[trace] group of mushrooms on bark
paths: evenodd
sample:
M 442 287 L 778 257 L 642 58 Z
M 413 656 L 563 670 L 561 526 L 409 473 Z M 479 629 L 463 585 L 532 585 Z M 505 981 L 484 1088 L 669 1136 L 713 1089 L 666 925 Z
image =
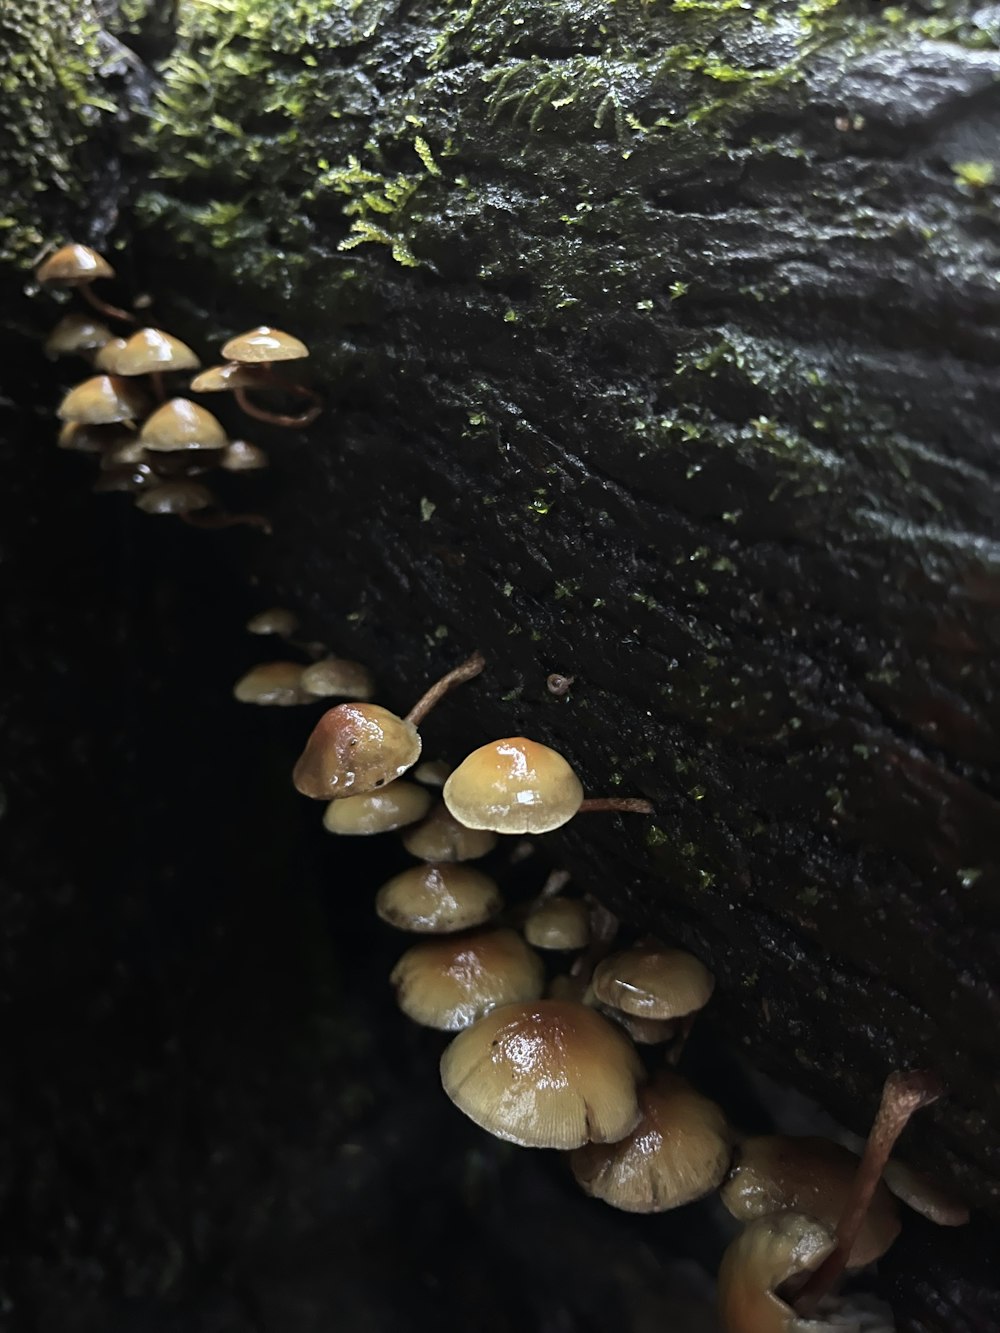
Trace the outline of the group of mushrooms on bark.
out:
M 506 907 L 496 880 L 468 864 L 492 853 L 500 838 L 546 834 L 583 812 L 652 813 L 644 799 L 586 798 L 578 776 L 559 752 L 521 736 L 478 747 L 455 767 L 421 760 L 420 724 L 449 690 L 481 674 L 486 663 L 477 652 L 430 687 L 403 717 L 373 702 L 374 680 L 366 666 L 330 655 L 323 645 L 298 641 L 296 616 L 278 607 L 252 618 L 250 632 L 281 637 L 309 660 L 261 662 L 235 684 L 240 702 L 284 706 L 340 697 L 318 720 L 293 771 L 298 792 L 325 803 L 323 826 L 336 835 L 370 835 L 398 830 L 416 863 L 377 890 L 375 912 L 390 926 L 423 937 L 404 952 L 390 975 L 400 1007 L 417 1024 L 455 1034 L 441 1057 L 441 1083 L 455 1105 L 486 1131 L 518 1145 L 564 1151 L 583 1191 L 627 1212 L 660 1213 L 718 1192 L 727 1210 L 745 1226 L 724 1255 L 719 1275 L 719 1310 L 725 1333 L 863 1328 L 832 1297 L 839 1276 L 879 1259 L 901 1230 L 895 1196 L 944 1226 L 967 1221 L 967 1209 L 889 1156 L 910 1115 L 942 1093 L 933 1075 L 923 1072 L 890 1074 L 863 1157 L 826 1138 L 741 1137 L 721 1109 L 675 1070 L 696 1015 L 710 1000 L 715 980 L 697 957 L 650 939 L 615 949 L 618 922 L 597 900 L 564 894 L 568 876 L 557 870 L 533 900 Z M 83 356 L 97 373 L 65 394 L 60 447 L 99 454 L 101 475 L 95 490 L 128 490 L 147 513 L 175 513 L 201 526 L 268 525 L 259 515 L 226 513 L 198 477 L 214 466 L 231 473 L 263 468 L 268 458 L 255 444 L 228 438 L 219 420 L 185 397 L 168 397 L 164 377 L 200 369 L 195 352 L 170 334 L 149 326 L 119 338 L 104 321 L 136 324 L 136 316 L 99 300 L 91 284 L 115 276 L 106 259 L 83 245 L 67 244 L 46 259 L 35 275 L 42 286 L 81 293 L 92 309 L 65 315 L 46 342 L 50 356 Z M 191 383 L 192 393 L 231 391 L 245 413 L 273 425 L 307 427 L 322 409 L 315 391 L 280 375 L 273 366 L 309 355 L 300 340 L 263 325 L 224 344 L 226 364 L 201 371 Z M 298 414 L 273 411 L 256 400 L 261 391 L 301 401 Z M 542 957 L 574 955 L 572 965 L 549 969 Z M 573 678 L 552 676 L 547 688 L 563 694 Z

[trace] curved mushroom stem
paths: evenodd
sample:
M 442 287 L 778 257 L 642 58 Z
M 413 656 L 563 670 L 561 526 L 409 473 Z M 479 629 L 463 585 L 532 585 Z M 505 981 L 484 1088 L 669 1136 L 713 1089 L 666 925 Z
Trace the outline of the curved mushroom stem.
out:
M 479 652 L 475 652 L 467 659 L 432 685 L 417 702 L 406 716 L 406 720 L 417 727 L 444 695 L 457 685 L 473 678 L 482 672 L 486 661 Z
M 208 530 L 223 529 L 235 526 L 252 526 L 270 535 L 272 531 L 270 520 L 263 515 L 253 514 L 234 514 L 222 512 L 206 512 L 202 510 L 183 514 L 180 518 L 188 525 Z
M 910 1118 L 916 1111 L 938 1100 L 945 1090 L 939 1079 L 930 1071 L 896 1072 L 888 1076 L 884 1086 L 881 1101 L 836 1232 L 836 1247 L 805 1283 L 794 1300 L 794 1307 L 799 1315 L 808 1318 L 814 1313 L 819 1303 L 842 1273 L 895 1144 Z
M 276 378 L 269 377 L 262 380 L 261 388 L 278 390 L 295 396 L 308 399 L 312 405 L 299 415 L 292 415 L 273 412 L 256 404 L 251 400 L 247 389 L 239 388 L 234 391 L 237 403 L 245 414 L 264 423 L 287 428 L 302 428 L 311 424 L 321 413 L 323 406 L 322 399 L 316 392 L 301 384 L 286 382 Z
M 642 798 L 585 798 L 579 808 L 578 813 L 593 812 L 611 812 L 645 814 L 651 814 L 655 811 L 652 803 Z
M 82 297 L 97 311 L 109 318 L 132 324 L 138 323 L 135 315 L 129 312 L 102 301 L 93 291 L 89 284 L 84 284 L 76 288 Z

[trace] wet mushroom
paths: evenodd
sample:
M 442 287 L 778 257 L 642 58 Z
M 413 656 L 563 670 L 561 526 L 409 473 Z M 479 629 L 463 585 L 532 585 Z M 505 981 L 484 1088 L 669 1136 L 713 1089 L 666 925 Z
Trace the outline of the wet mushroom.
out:
M 390 975 L 401 1010 L 416 1023 L 440 1030 L 455 1031 L 466 1029 L 499 1005 L 536 1000 L 544 987 L 544 969 L 541 961 L 514 931 L 502 929 L 480 931 L 423 941 L 405 951 Z
M 184 398 L 173 398 L 161 406 L 144 422 L 140 436 L 146 449 L 152 452 L 176 452 L 184 450 L 221 450 L 228 444 L 225 432 L 217 419 L 199 406 Z
M 105 425 L 92 425 L 77 421 L 68 421 L 61 426 L 57 439 L 57 448 L 112 457 L 119 448 L 127 446 L 138 438 L 135 430 L 120 423 Z
M 273 372 L 274 364 L 307 358 L 309 354 L 307 346 L 299 339 L 270 326 L 260 326 L 229 340 L 222 348 L 222 355 L 229 362 L 239 364 L 243 373 L 231 372 L 230 377 L 238 405 L 247 415 L 276 426 L 302 428 L 312 423 L 322 410 L 322 399 L 315 391 L 300 383 L 287 380 Z M 272 412 L 256 404 L 248 395 L 252 387 L 282 392 L 308 401 L 311 405 L 296 416 Z M 219 367 L 219 379 L 225 378 L 226 367 Z M 252 383 L 245 382 L 248 374 Z
M 162 402 L 166 397 L 163 377 L 164 373 L 189 369 L 199 366 L 199 361 L 192 349 L 174 336 L 152 327 L 145 327 L 132 334 L 115 356 L 113 369 L 116 374 L 124 376 L 150 376 L 158 400 Z
M 150 404 L 147 395 L 138 387 L 127 380 L 107 375 L 97 375 L 74 387 L 63 399 L 57 414 L 62 420 L 94 425 L 116 424 L 141 419 Z
M 269 466 L 269 460 L 265 451 L 258 446 L 243 440 L 232 440 L 226 447 L 221 457 L 219 465 L 223 470 L 234 473 L 262 470 Z
M 240 702 L 269 706 L 292 706 L 313 702 L 310 695 L 302 686 L 303 666 L 298 663 L 287 661 L 276 661 L 259 664 L 252 668 L 237 681 L 233 690 L 234 698 Z
M 372 674 L 366 667 L 356 662 L 331 656 L 308 665 L 303 675 L 303 686 L 313 698 L 338 697 L 363 701 L 369 700 L 374 692 L 375 684 Z
M 94 369 L 112 375 L 118 375 L 119 360 L 126 346 L 126 339 L 119 337 L 112 337 L 105 342 L 95 354 L 92 362 Z
M 36 279 L 42 286 L 57 287 L 75 290 L 96 310 L 107 317 L 129 323 L 135 323 L 134 316 L 128 312 L 100 300 L 94 293 L 91 286 L 97 280 L 114 278 L 116 272 L 104 257 L 90 247 L 77 243 L 69 243 L 56 250 L 36 270 Z
M 323 825 L 328 832 L 344 835 L 360 835 L 364 836 L 393 831 L 419 820 L 425 815 L 431 799 L 420 785 L 404 781 L 394 781 L 378 790 L 331 801 L 324 814 Z
M 144 488 L 135 501 L 136 507 L 148 514 L 186 516 L 214 507 L 215 502 L 213 495 L 205 486 L 193 481 L 178 481 L 174 482 L 163 482 Z
M 477 860 L 492 851 L 497 841 L 496 835 L 486 831 L 468 829 L 455 820 L 442 803 L 437 803 L 423 822 L 406 833 L 403 838 L 404 847 L 412 855 L 424 861 L 453 863 Z
M 226 365 L 209 367 L 204 370 L 190 382 L 190 391 L 197 393 L 232 392 L 241 388 L 261 387 L 262 381 L 260 373 L 251 366 L 231 363 Z
M 484 924 L 503 910 L 503 902 L 497 883 L 487 875 L 462 865 L 425 863 L 408 869 L 393 877 L 378 890 L 375 902 L 376 912 L 380 919 L 398 929 L 414 933 L 437 934 L 452 933 Z
M 611 954 L 596 966 L 593 976 L 594 993 L 599 1001 L 633 1016 L 661 1021 L 685 1018 L 700 1011 L 708 1002 L 714 990 L 714 978 L 700 960 L 682 950 L 655 945 L 642 945 Z
M 903 1203 L 935 1224 L 950 1227 L 965 1225 L 970 1221 L 970 1209 L 965 1203 L 928 1176 L 897 1160 L 889 1160 L 883 1174 L 884 1185 Z
M 814 1333 L 820 1333 L 825 1324 L 802 1324 L 793 1308 L 777 1293 L 781 1287 L 804 1274 L 815 1271 L 835 1249 L 833 1234 L 821 1223 L 800 1213 L 784 1212 L 761 1217 L 750 1223 L 727 1249 L 721 1262 L 718 1277 L 719 1310 L 724 1333 Z
M 77 355 L 89 360 L 114 336 L 105 324 L 82 312 L 73 312 L 65 316 L 56 324 L 45 341 L 44 348 L 46 355 L 53 359 L 63 356 Z
M 561 896 L 554 896 L 532 905 L 524 923 L 524 934 L 529 944 L 538 949 L 568 951 L 586 948 L 590 941 L 590 912 L 582 901 Z

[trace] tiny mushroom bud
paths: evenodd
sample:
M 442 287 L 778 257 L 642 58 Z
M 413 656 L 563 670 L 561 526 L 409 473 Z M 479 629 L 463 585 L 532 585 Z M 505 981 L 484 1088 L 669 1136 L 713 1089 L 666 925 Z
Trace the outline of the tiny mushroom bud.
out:
M 636 1092 L 644 1071 L 635 1050 L 621 1032 L 590 1008 L 562 1000 L 537 1000 L 531 1003 L 509 1004 L 494 1010 L 454 1039 L 442 1056 L 441 1073 L 445 1092 L 468 1117 L 494 1135 L 522 1146 L 571 1150 L 589 1142 L 616 1142 L 632 1131 L 640 1116 Z
M 220 466 L 228 472 L 241 472 L 261 470 L 270 466 L 266 452 L 258 446 L 243 440 L 233 440 L 228 444 L 221 457 Z
M 407 869 L 384 884 L 376 896 L 376 913 L 383 921 L 399 929 L 417 933 L 441 934 L 461 931 L 487 922 L 502 909 L 503 903 L 496 881 L 484 874 L 465 866 L 427 863 Z
M 86 355 L 100 350 L 113 336 L 110 329 L 103 323 L 86 314 L 74 312 L 63 317 L 52 330 L 45 342 L 44 349 L 47 355 L 52 358 L 70 355 Z
M 403 954 L 390 976 L 401 1010 L 415 1022 L 440 1030 L 457 1031 L 468 1027 L 497 1006 L 538 999 L 544 986 L 544 965 L 514 931 L 503 929 L 476 932 L 417 943 Z
M 350 835 L 371 835 L 395 830 L 417 821 L 425 815 L 431 800 L 424 789 L 416 784 L 404 781 L 394 781 L 378 790 L 331 801 L 324 814 L 323 825 L 327 832 Z
M 425 821 L 405 834 L 403 838 L 403 844 L 408 852 L 424 861 L 443 862 L 461 862 L 479 859 L 489 853 L 497 843 L 496 835 L 488 831 L 468 829 L 453 818 L 442 802 L 433 808 Z
M 594 992 L 599 1001 L 636 1017 L 664 1020 L 681 1018 L 699 1011 L 708 1003 L 714 988 L 714 978 L 699 960 L 684 951 L 657 946 L 639 946 L 609 956 L 595 968 L 593 980 Z
M 415 725 L 377 705 L 360 702 L 340 704 L 326 712 L 316 725 L 293 771 L 293 784 L 301 794 L 316 799 L 352 798 L 355 794 L 373 791 L 400 777 L 420 756 L 421 741 Z M 423 793 L 429 806 L 430 797 Z
M 297 615 L 290 610 L 280 607 L 272 607 L 256 614 L 247 621 L 245 627 L 248 632 L 255 635 L 276 635 L 287 638 L 295 633 L 300 625 Z
M 311 702 L 311 697 L 302 687 L 303 666 L 298 663 L 282 661 L 259 664 L 243 675 L 236 683 L 233 690 L 234 698 L 241 702 L 263 705 L 290 706 Z
M 103 453 L 100 463 L 101 470 L 108 471 L 117 467 L 138 464 L 147 462 L 145 450 L 136 431 L 118 427 L 93 427 L 92 430 L 122 430 L 123 432 L 117 443 Z
M 267 326 L 259 326 L 229 340 L 222 348 L 222 355 L 227 361 L 253 365 L 308 358 L 308 348 L 301 340 L 280 330 Z
M 136 498 L 135 505 L 144 512 L 152 514 L 184 515 L 211 508 L 215 503 L 213 495 L 205 486 L 193 481 L 176 481 L 157 484 L 146 489 Z
M 722 1110 L 674 1072 L 662 1071 L 638 1095 L 641 1118 L 628 1137 L 614 1144 L 589 1144 L 574 1152 L 570 1163 L 575 1177 L 585 1192 L 625 1211 L 648 1213 L 665 1211 L 694 1201 L 716 1190 L 729 1168 L 733 1137 Z
M 524 923 L 524 934 L 528 942 L 536 948 L 551 950 L 575 950 L 584 948 L 590 943 L 590 914 L 585 904 L 579 900 L 556 896 L 533 905 Z
M 64 420 L 82 422 L 89 425 L 110 424 L 134 420 L 141 417 L 149 406 L 149 400 L 139 387 L 126 380 L 106 375 L 98 375 L 74 387 L 64 398 L 58 410 L 59 417 Z
M 141 437 L 145 446 L 149 451 L 216 450 L 224 448 L 227 443 L 225 432 L 217 419 L 198 405 L 183 398 L 174 398 L 157 409 L 142 426 Z
M 321 659 L 307 667 L 303 675 L 303 688 L 315 698 L 338 697 L 366 701 L 370 699 L 374 691 L 374 679 L 371 672 L 360 663 L 331 656 Z
M 800 1322 L 794 1309 L 776 1293 L 782 1285 L 805 1273 L 814 1272 L 833 1251 L 835 1243 L 831 1232 L 821 1223 L 800 1213 L 780 1212 L 759 1218 L 749 1224 L 724 1253 L 718 1276 L 719 1309 L 724 1333 L 806 1333 L 814 1328 L 819 1333 L 828 1325 Z
M 505 834 L 544 833 L 561 826 L 576 814 L 583 800 L 583 788 L 572 768 L 562 756 L 548 747 L 522 737 L 514 737 L 488 744 L 474 751 L 458 766 L 445 783 L 443 794 L 448 809 L 459 822 L 472 829 L 486 829 Z
M 177 371 L 198 367 L 199 361 L 192 349 L 175 337 L 158 329 L 147 327 L 134 332 L 126 341 L 116 358 L 115 373 L 126 376 L 137 376 L 169 371 Z

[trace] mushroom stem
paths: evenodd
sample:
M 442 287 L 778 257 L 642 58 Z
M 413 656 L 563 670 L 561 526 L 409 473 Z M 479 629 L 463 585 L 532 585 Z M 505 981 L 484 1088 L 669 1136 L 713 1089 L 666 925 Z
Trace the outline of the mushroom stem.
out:
M 273 531 L 270 521 L 266 516 L 255 514 L 235 514 L 222 512 L 212 513 L 198 511 L 180 515 L 182 519 L 188 525 L 208 530 L 223 529 L 235 526 L 253 526 L 268 535 Z
M 234 391 L 237 403 L 245 414 L 264 423 L 287 428 L 303 428 L 309 425 L 320 415 L 323 405 L 322 400 L 316 392 L 303 385 L 290 383 L 281 380 L 268 378 L 265 382 L 262 377 L 262 387 L 281 391 L 299 397 L 308 399 L 312 405 L 299 415 L 292 415 L 273 412 L 256 404 L 251 400 L 247 389 L 239 388 Z
M 162 403 L 167 401 L 167 394 L 163 372 L 161 371 L 150 371 L 150 378 L 154 393 L 158 401 Z
M 670 1043 L 666 1056 L 666 1063 L 673 1068 L 679 1063 L 682 1054 L 693 1029 L 698 1013 L 692 1013 L 680 1019 L 675 1020 L 677 1024 L 675 1034 Z
M 611 812 L 645 814 L 651 814 L 655 811 L 653 805 L 647 800 L 640 798 L 610 798 L 585 798 L 579 807 L 578 813 L 593 812 Z
M 96 310 L 109 318 L 132 324 L 138 323 L 136 317 L 131 313 L 103 301 L 93 292 L 92 288 L 89 284 L 77 286 L 77 290 L 86 301 Z
M 808 1279 L 795 1298 L 794 1307 L 800 1316 L 809 1318 L 844 1270 L 886 1165 L 897 1140 L 911 1117 L 916 1111 L 938 1100 L 944 1090 L 940 1080 L 930 1071 L 896 1072 L 889 1075 L 885 1083 L 879 1107 L 847 1201 L 836 1230 L 836 1247 Z
M 591 939 L 586 951 L 577 958 L 570 969 L 570 976 L 578 980 L 586 988 L 589 984 L 596 967 L 610 952 L 618 933 L 620 923 L 618 918 L 591 895 L 587 895 L 586 900 L 590 910 L 590 925 Z
M 467 659 L 432 685 L 417 702 L 404 719 L 415 726 L 419 725 L 433 708 L 452 688 L 473 678 L 482 672 L 486 661 L 479 652 L 475 652 Z

